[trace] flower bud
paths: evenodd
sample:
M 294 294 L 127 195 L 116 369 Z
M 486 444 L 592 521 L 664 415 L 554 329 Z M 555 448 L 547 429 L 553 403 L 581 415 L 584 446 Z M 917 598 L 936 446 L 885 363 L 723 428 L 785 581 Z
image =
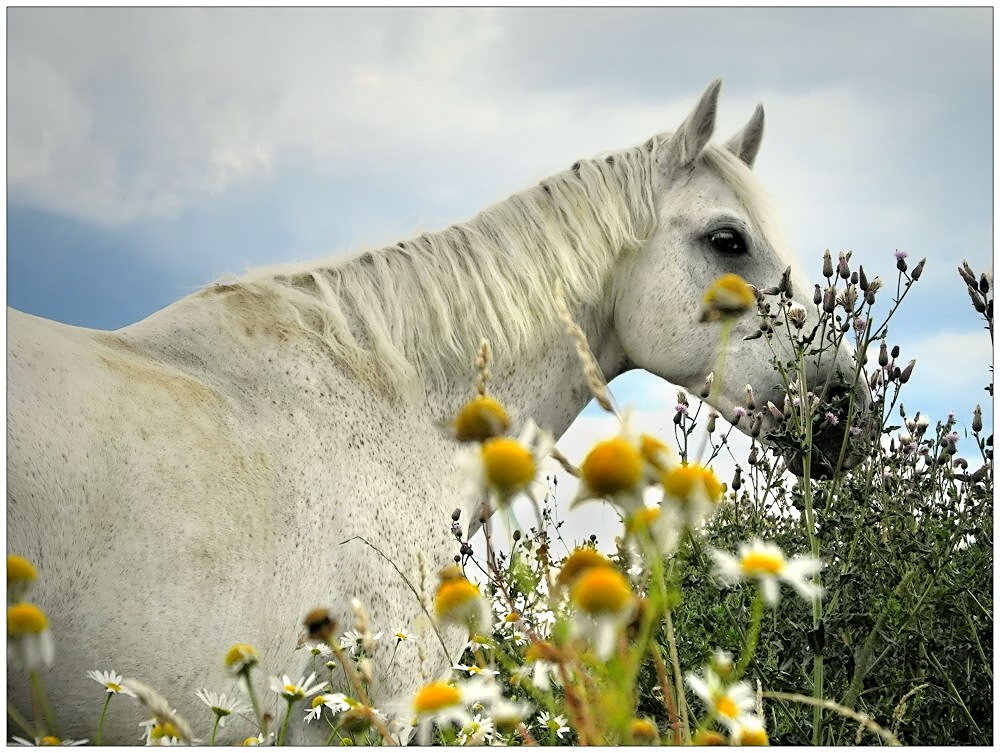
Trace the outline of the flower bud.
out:
M 898 358 L 900 353 L 900 349 L 898 345 L 894 345 L 890 352 L 892 359 Z
M 836 290 L 833 286 L 829 286 L 824 293 L 822 306 L 825 313 L 833 313 L 836 303 Z
M 699 394 L 702 399 L 707 399 L 711 393 L 711 391 L 714 379 L 714 372 L 708 375 L 701 390 Z
M 885 368 L 889 363 L 887 346 L 883 340 L 880 345 L 879 355 L 878 362 L 881 367 Z
M 823 276 L 828 279 L 833 276 L 833 268 L 831 255 L 829 249 L 824 251 L 823 260 Z
M 899 271 L 904 272 L 907 270 L 907 265 L 905 260 L 907 255 L 907 252 L 897 249 L 895 252 L 896 263 L 896 267 Z
M 926 256 L 914 267 L 910 274 L 912 280 L 915 281 L 919 280 L 924 266 L 926 261 Z
M 977 288 L 978 284 L 973 272 L 967 261 L 963 261 L 962 266 L 958 268 L 958 272 L 962 277 L 966 284 L 973 288 Z
M 841 278 L 845 280 L 849 279 L 851 273 L 848 264 L 851 255 L 850 251 L 849 253 L 839 252 L 838 273 Z
M 819 284 L 815 284 L 814 289 L 813 301 L 815 305 L 819 306 L 823 300 L 823 294 Z
M 916 361 L 914 359 L 909 362 L 905 368 L 901 371 L 899 379 L 901 384 L 905 384 L 909 379 L 911 375 L 915 365 Z
M 982 413 L 981 406 L 977 403 L 974 413 L 972 423 L 972 430 L 976 433 L 981 432 L 983 428 Z
M 990 288 L 990 280 L 986 272 L 981 274 L 979 282 L 979 291 L 984 295 L 989 292 Z
M 863 265 L 859 265 L 859 276 L 858 283 L 861 289 L 867 292 L 869 286 L 869 282 L 863 268 Z
M 753 389 L 751 385 L 747 384 L 745 388 L 745 404 L 747 409 L 751 411 L 755 409 L 755 403 L 754 398 Z

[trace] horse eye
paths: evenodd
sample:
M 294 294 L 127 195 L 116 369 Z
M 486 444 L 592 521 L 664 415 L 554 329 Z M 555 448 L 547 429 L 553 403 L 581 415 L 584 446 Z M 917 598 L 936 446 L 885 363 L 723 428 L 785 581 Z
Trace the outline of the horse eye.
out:
M 719 229 L 708 234 L 707 239 L 714 250 L 722 254 L 734 256 L 747 254 L 748 250 L 747 242 L 741 233 L 732 229 Z

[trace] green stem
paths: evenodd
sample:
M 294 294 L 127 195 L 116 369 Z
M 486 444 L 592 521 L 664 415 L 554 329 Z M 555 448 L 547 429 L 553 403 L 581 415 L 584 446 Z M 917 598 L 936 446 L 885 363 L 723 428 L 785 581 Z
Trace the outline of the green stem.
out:
M 58 737 L 58 732 L 56 727 L 52 710 L 38 674 L 36 670 L 32 669 L 28 673 L 33 695 L 41 710 L 47 729 L 48 734 Z M 42 729 L 38 737 L 44 737 L 46 729 Z
M 291 716 L 293 703 L 293 699 L 289 698 L 287 700 L 287 707 L 284 719 L 276 741 L 276 745 L 280 746 L 284 745 L 284 743 Z
M 8 700 L 7 707 L 7 712 L 9 717 L 23 730 L 25 734 L 31 737 L 35 736 L 36 731 L 32 726 Z
M 217 731 L 219 727 L 222 717 L 221 715 L 217 714 L 213 727 L 212 731 L 209 746 L 215 746 L 216 740 Z
M 246 667 L 239 672 L 244 679 L 247 686 L 248 693 L 258 726 L 259 731 L 266 743 L 268 735 L 267 726 L 263 715 L 261 712 L 259 705 L 250 677 L 250 667 Z
M 103 726 L 106 714 L 111 698 L 113 694 L 110 692 L 106 692 L 106 697 L 99 720 L 94 741 L 94 745 L 99 746 L 102 744 Z
M 740 657 L 733 673 L 733 682 L 737 681 L 743 676 L 751 661 L 759 641 L 764 607 L 764 598 L 759 588 L 755 593 L 751 606 L 750 624 L 748 629 L 747 638 Z

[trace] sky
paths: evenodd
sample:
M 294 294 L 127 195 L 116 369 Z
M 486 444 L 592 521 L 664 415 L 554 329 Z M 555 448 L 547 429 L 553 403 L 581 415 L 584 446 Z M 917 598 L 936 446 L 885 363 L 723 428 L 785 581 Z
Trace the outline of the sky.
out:
M 786 233 L 809 279 L 818 281 L 823 249 L 850 250 L 870 274 L 894 281 L 896 249 L 928 264 L 890 329 L 890 341 L 918 363 L 903 402 L 939 420 L 950 410 L 967 426 L 977 402 L 992 422 L 991 400 L 985 392 L 993 348 L 955 270 L 964 258 L 979 272 L 993 267 L 993 8 L 664 8 L 293 8 L 7 9 L 7 304 L 73 325 L 114 329 L 138 320 L 209 282 L 273 262 L 319 258 L 396 241 L 459 221 L 585 156 L 628 147 L 679 124 L 711 79 L 723 78 L 717 133 L 722 139 L 739 129 L 760 101 L 766 110 L 765 138 L 754 170 L 776 205 Z M 647 374 L 631 373 L 611 384 L 618 404 L 634 406 L 638 425 L 670 437 L 675 388 Z M 615 432 L 613 421 L 591 405 L 563 438 L 559 448 L 578 463 L 594 440 Z M 609 527 L 614 515 L 594 512 L 573 534 Z

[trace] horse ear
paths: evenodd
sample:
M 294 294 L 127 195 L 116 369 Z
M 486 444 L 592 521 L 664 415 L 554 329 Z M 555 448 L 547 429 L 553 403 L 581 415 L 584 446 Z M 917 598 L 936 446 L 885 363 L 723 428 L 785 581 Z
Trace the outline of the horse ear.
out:
M 748 123 L 725 144 L 727 149 L 742 160 L 747 166 L 752 168 L 762 140 L 764 123 L 764 111 L 762 105 L 758 104 Z
M 661 166 L 686 167 L 692 164 L 707 144 L 714 130 L 718 96 L 721 85 L 721 79 L 715 79 L 706 89 L 695 108 L 666 143 L 660 157 Z

